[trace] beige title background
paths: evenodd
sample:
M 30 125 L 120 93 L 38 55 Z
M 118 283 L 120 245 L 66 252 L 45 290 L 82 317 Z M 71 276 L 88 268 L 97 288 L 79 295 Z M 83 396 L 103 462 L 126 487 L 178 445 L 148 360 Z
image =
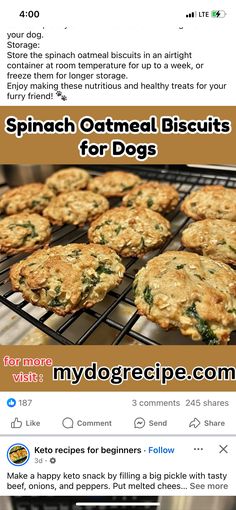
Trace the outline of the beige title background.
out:
M 183 164 L 187 163 L 202 164 L 236 164 L 235 144 L 236 138 L 234 129 L 236 122 L 236 107 L 139 107 L 48 107 L 7 107 L 0 107 L 0 129 L 1 149 L 0 164 L 7 164 L 82 164 Z M 68 115 L 76 122 L 85 115 L 89 115 L 98 120 L 110 115 L 114 119 L 145 119 L 152 115 L 159 117 L 164 115 L 169 116 L 177 115 L 186 120 L 195 119 L 205 119 L 208 115 L 217 116 L 222 119 L 229 119 L 232 123 L 233 129 L 230 134 L 200 135 L 147 134 L 133 135 L 127 135 L 123 134 L 113 135 L 84 134 L 79 132 L 73 135 L 40 135 L 26 135 L 21 139 L 17 139 L 14 135 L 10 135 L 4 132 L 5 117 L 14 116 L 20 119 L 25 119 L 29 114 L 36 119 L 44 120 L 49 119 L 61 119 L 64 115 Z M 134 158 L 127 157 L 113 158 L 108 154 L 103 158 L 80 158 L 77 147 L 82 138 L 89 138 L 90 141 L 99 143 L 108 142 L 113 138 L 123 139 L 127 143 L 157 143 L 159 147 L 159 155 L 154 158 L 150 158 L 144 161 L 138 161 Z

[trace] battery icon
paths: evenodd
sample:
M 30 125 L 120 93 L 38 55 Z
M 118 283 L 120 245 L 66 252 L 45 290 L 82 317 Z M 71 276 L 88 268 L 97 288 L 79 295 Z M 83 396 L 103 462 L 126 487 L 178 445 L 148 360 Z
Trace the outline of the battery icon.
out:
M 215 10 L 211 11 L 211 17 L 216 18 L 224 18 L 226 16 L 226 12 L 223 10 Z

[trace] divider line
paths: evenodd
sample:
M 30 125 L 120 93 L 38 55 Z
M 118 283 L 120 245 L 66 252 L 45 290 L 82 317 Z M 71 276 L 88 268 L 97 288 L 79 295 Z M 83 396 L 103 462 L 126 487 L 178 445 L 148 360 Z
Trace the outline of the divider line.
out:
M 105 506 L 114 506 L 118 507 L 128 506 L 132 507 L 143 506 L 151 507 L 150 506 L 156 507 L 160 506 L 160 503 L 159 502 L 151 503 L 153 502 L 148 503 L 142 502 L 100 502 L 98 503 L 76 503 L 76 506 L 85 507 L 98 507 Z

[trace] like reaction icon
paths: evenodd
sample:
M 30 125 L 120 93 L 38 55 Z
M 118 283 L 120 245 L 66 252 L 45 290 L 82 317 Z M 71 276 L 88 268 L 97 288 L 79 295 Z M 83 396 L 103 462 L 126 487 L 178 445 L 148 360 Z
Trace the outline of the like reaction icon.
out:
M 11 428 L 18 429 L 16 428 L 21 428 L 22 426 L 22 421 L 20 421 L 17 417 L 14 419 L 15 420 L 11 422 Z
M 11 407 L 15 407 L 16 403 L 16 400 L 13 398 L 9 398 L 7 401 L 7 406 L 13 408 Z

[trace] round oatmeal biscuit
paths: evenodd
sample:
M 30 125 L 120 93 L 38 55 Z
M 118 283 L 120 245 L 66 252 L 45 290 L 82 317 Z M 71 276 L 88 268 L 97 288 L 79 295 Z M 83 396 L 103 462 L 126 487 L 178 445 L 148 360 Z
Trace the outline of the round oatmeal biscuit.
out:
M 41 213 L 43 210 L 49 203 L 53 196 L 53 194 L 44 184 L 35 182 L 17 187 L 9 190 L 4 193 L 0 196 L 0 213 L 8 215 L 16 214 L 23 211 L 28 212 L 32 212 Z
M 64 224 L 83 225 L 88 221 L 93 220 L 109 208 L 109 203 L 107 199 L 101 195 L 88 191 L 75 191 L 73 192 L 63 193 L 53 198 L 48 207 L 43 211 L 43 215 L 49 219 L 52 224 L 62 225 Z
M 161 213 L 165 213 L 169 212 L 174 209 L 178 203 L 179 197 L 178 193 L 174 186 L 167 183 L 158 182 L 154 181 L 150 181 L 143 184 L 137 186 L 132 190 L 126 194 L 123 198 L 122 202 L 124 206 L 131 207 L 135 206 L 140 207 L 149 208 L 153 210 Z
M 109 246 L 122 256 L 127 257 L 132 256 L 141 257 L 146 253 L 158 247 L 167 239 L 170 234 L 170 223 L 158 213 L 144 208 L 134 208 L 118 207 L 109 210 L 103 214 L 96 220 L 92 223 L 88 231 L 88 235 L 89 241 Z
M 225 264 L 197 254 L 178 251 L 168 251 L 152 259 L 137 274 L 134 281 L 134 301 L 140 314 L 145 316 L 166 330 L 173 328 L 179 328 L 182 334 L 191 337 L 196 341 L 202 341 L 208 344 L 226 344 L 230 339 L 230 333 L 236 329 L 236 274 L 234 270 Z
M 49 221 L 36 213 L 31 213 L 24 212 L 6 217 L 0 220 L 0 251 L 9 255 L 24 252 L 30 252 L 42 246 L 49 241 L 51 233 L 51 229 Z
M 107 197 L 122 196 L 137 185 L 143 181 L 138 176 L 134 174 L 121 171 L 110 171 L 91 179 L 88 185 L 88 189 L 97 193 L 99 193 Z
M 50 310 L 61 316 L 74 312 L 82 308 L 88 308 L 103 300 L 107 293 L 121 282 L 125 269 L 119 257 L 114 251 L 109 248 L 93 244 L 69 244 L 65 246 L 57 246 L 36 251 L 26 259 L 12 266 L 10 273 L 10 280 L 14 290 L 22 292 L 24 299 L 33 304 Z
M 51 191 L 56 195 L 60 193 L 78 190 L 86 188 L 89 181 L 90 177 L 87 171 L 80 168 L 74 167 L 69 168 L 60 170 L 51 175 L 46 181 L 46 184 Z
M 221 219 L 211 220 L 205 219 L 207 220 L 202 220 L 195 223 L 191 223 L 182 233 L 182 244 L 186 247 L 192 249 L 192 250 L 216 260 L 218 260 L 228 264 L 236 265 L 236 223 L 231 221 Z
M 214 185 L 210 186 L 206 186 L 196 191 L 191 192 L 184 200 L 181 205 L 181 210 L 188 216 L 196 220 L 207 219 L 225 219 L 233 221 L 236 221 L 236 189 L 226 188 L 219 185 Z

